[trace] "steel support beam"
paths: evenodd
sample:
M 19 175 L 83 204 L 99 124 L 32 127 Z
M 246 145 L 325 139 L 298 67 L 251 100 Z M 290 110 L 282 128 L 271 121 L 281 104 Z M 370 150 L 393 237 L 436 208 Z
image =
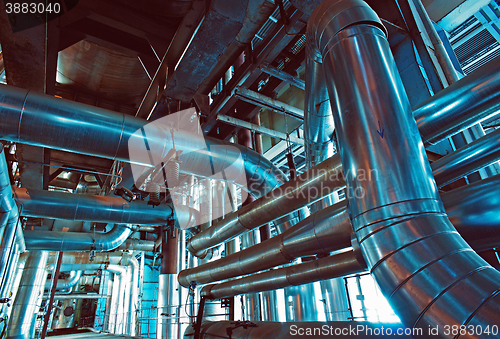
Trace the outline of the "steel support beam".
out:
M 304 112 L 300 109 L 264 95 L 244 87 L 239 86 L 235 88 L 234 93 L 235 96 L 244 101 L 273 111 L 280 114 L 285 114 L 290 116 L 300 121 L 304 119 Z
M 264 64 L 259 67 L 261 71 L 262 71 L 272 76 L 288 83 L 300 89 L 305 90 L 305 81 L 292 75 L 281 70 L 275 67 L 268 64 Z
M 225 115 L 218 115 L 217 120 L 227 123 L 233 126 L 244 128 L 275 138 L 283 140 L 287 140 L 287 134 L 280 132 L 248 122 L 232 117 Z M 290 142 L 304 146 L 304 140 L 292 135 L 289 135 Z

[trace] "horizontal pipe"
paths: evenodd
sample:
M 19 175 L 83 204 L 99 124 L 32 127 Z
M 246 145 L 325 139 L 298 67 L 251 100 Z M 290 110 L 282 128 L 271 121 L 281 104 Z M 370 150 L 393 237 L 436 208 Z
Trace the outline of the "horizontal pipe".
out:
M 334 156 L 303 173 L 293 180 L 287 182 L 273 191 L 232 213 L 210 227 L 191 238 L 187 246 L 188 250 L 196 256 L 203 257 L 207 249 L 232 239 L 239 235 L 268 223 L 276 219 L 300 209 L 313 202 L 344 187 L 345 182 L 342 174 L 340 156 Z
M 185 287 L 189 287 L 192 282 L 203 284 L 228 279 L 247 274 L 253 273 L 288 263 L 299 257 L 315 255 L 322 255 L 351 246 L 351 234 L 353 230 L 346 208 L 346 199 L 334 205 L 329 206 L 311 215 L 283 233 L 244 250 L 217 260 L 189 269 L 181 271 L 178 276 L 179 283 Z M 441 193 L 441 197 L 449 219 L 466 241 L 477 251 L 494 248 L 500 246 L 499 226 L 500 222 L 500 199 L 498 195 L 500 188 L 500 174 L 446 193 Z
M 128 250 L 139 251 L 154 252 L 156 246 L 154 241 L 137 239 L 133 238 L 129 238 L 121 245 L 116 249 L 121 250 Z
M 287 134 L 280 132 L 258 125 L 233 117 L 225 115 L 217 115 L 217 120 L 224 122 L 233 126 L 244 128 L 275 138 L 283 140 L 288 140 L 293 143 L 304 146 L 304 140 L 299 138 L 292 134 L 287 136 Z
M 135 201 L 129 202 L 119 197 L 75 194 L 53 191 L 47 191 L 22 188 L 14 188 L 14 198 L 21 206 L 21 216 L 73 220 L 114 223 L 133 224 L 160 225 L 166 223 L 174 218 L 174 208 L 172 204 L 162 204 L 158 206 L 149 205 L 146 201 Z
M 244 87 L 237 86 L 234 91 L 234 95 L 246 102 L 248 102 L 257 106 L 269 109 L 276 113 L 285 114 L 289 116 L 299 120 L 303 120 L 304 114 L 303 110 L 277 100 L 266 96 L 260 93 L 256 92 Z
M 88 251 L 92 250 L 101 251 L 110 251 L 122 245 L 133 232 L 133 229 L 125 225 L 115 224 L 109 232 L 105 233 L 62 232 L 52 231 L 28 230 L 24 230 L 25 236 L 26 246 L 28 250 L 68 251 Z
M 266 63 L 259 66 L 260 70 L 272 76 L 290 84 L 300 89 L 304 90 L 305 88 L 305 81 L 297 77 L 283 71 L 273 66 Z
M 185 287 L 189 287 L 191 283 L 202 284 L 218 281 L 256 272 L 281 265 L 290 263 L 293 259 L 309 255 L 327 255 L 331 252 L 350 246 L 352 229 L 345 208 L 347 204 L 343 201 L 324 209 L 308 217 L 282 233 L 263 242 L 217 260 L 192 268 L 181 271 L 178 276 L 179 283 Z
M 212 177 L 221 171 L 225 171 L 225 178 L 218 178 L 242 186 L 248 187 L 251 194 L 258 197 L 280 185 L 286 180 L 285 175 L 268 160 L 248 148 L 227 142 L 178 129 L 173 132 L 169 119 L 150 122 L 129 115 L 115 112 L 6 85 L 0 85 L 0 139 L 43 147 L 59 149 L 72 152 L 132 163 L 137 172 L 142 171 L 143 167 L 152 168 L 164 161 L 175 144 L 175 149 L 182 152 L 179 157 L 181 171 L 204 177 Z
M 500 160 L 500 128 L 478 139 L 447 155 L 433 162 L 431 166 L 438 187 L 444 186 L 454 181 L 474 172 L 495 162 Z
M 216 299 L 233 296 L 246 293 L 259 292 L 284 288 L 290 286 L 295 286 L 327 279 L 330 279 L 364 271 L 366 267 L 364 263 L 359 262 L 353 250 L 299 264 L 276 269 L 217 284 L 205 285 L 201 291 L 201 295 L 209 299 Z
M 434 144 L 447 137 L 449 137 L 477 123 L 485 120 L 497 114 L 500 104 L 500 59 L 497 58 L 484 65 L 465 77 L 439 92 L 416 107 L 413 112 L 419 131 L 425 144 Z

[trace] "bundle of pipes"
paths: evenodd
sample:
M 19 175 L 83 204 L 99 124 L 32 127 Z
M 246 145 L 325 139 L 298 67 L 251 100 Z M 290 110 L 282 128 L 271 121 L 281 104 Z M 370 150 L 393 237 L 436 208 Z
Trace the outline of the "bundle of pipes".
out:
M 283 173 L 268 160 L 248 148 L 227 142 L 178 129 L 173 132 L 170 125 L 146 121 L 132 116 L 24 90 L 12 86 L 0 85 L 0 139 L 43 147 L 62 149 L 67 151 L 133 163 L 138 169 L 133 173 L 139 173 L 141 168 L 152 168 L 168 160 L 174 149 L 179 153 L 180 172 L 217 179 L 216 174 L 223 172 L 218 180 L 226 180 L 237 185 L 244 185 L 253 196 L 259 197 L 283 183 L 286 179 Z M 40 134 L 41 130 L 51 132 Z M 84 123 L 86 128 L 78 128 Z
M 339 155 L 335 155 L 315 166 L 278 188 L 228 216 L 211 227 L 191 238 L 188 244 L 188 249 L 196 256 L 203 257 L 207 249 L 229 240 L 241 234 L 265 224 L 294 211 L 303 206 L 317 201 L 334 192 L 345 187 L 345 180 Z M 500 129 L 478 139 L 450 154 L 445 156 L 431 164 L 435 181 L 439 188 L 471 173 L 500 160 Z M 366 177 L 370 180 L 371 171 Z
M 437 189 L 416 122 L 413 118 L 411 108 L 387 41 L 387 33 L 376 13 L 363 0 L 327 0 L 320 4 L 311 15 L 308 25 L 306 42 L 315 58 L 322 63 L 333 113 L 336 133 L 343 167 L 350 170 L 345 172 L 349 215 L 364 258 L 371 273 L 398 316 L 407 327 L 418 328 L 439 327 L 438 337 L 447 337 L 445 326 L 479 326 L 483 328 L 499 323 L 498 310 L 500 306 L 500 273 L 484 261 L 460 236 L 447 217 Z M 376 180 L 367 180 L 358 175 L 376 170 Z M 471 120 L 454 117 L 458 124 L 467 125 Z M 429 126 L 438 129 L 443 126 Z M 380 133 L 379 127 L 386 133 Z
M 180 284 L 185 287 L 189 287 L 192 282 L 203 284 L 232 278 L 261 271 L 292 262 L 296 258 L 314 255 L 321 257 L 336 251 L 349 248 L 351 244 L 351 238 L 353 230 L 346 208 L 347 201 L 343 200 L 312 215 L 281 234 L 242 251 L 191 269 L 180 271 L 178 278 Z M 498 175 L 446 193 L 442 193 L 441 197 L 449 218 L 462 236 L 477 251 L 490 249 L 500 245 L 500 238 L 498 234 L 498 225 L 500 221 L 500 205 L 498 201 L 497 193 L 500 188 L 500 175 Z M 276 288 L 275 283 L 271 281 L 266 282 L 266 275 L 259 275 L 220 284 L 215 290 L 213 286 L 206 288 L 206 296 L 210 298 L 217 298 L 226 297 L 238 294 L 243 290 L 254 292 L 269 290 Z M 328 265 L 340 258 L 342 263 L 346 258 L 334 256 L 329 260 Z M 211 294 L 207 291 L 219 291 L 218 294 Z M 362 264 L 357 265 L 358 270 L 362 269 Z M 305 276 L 305 280 L 315 278 Z M 316 261 L 318 265 L 322 265 L 320 261 Z M 332 269 L 332 274 L 338 273 Z

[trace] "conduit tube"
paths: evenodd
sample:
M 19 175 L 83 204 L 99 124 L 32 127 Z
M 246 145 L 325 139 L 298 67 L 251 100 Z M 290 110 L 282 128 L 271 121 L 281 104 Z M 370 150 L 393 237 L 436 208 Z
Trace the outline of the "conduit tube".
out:
M 128 162 L 147 167 L 152 167 L 165 159 L 169 151 L 173 148 L 171 126 L 154 122 L 149 125 L 147 121 L 125 114 L 117 113 L 100 108 L 32 92 L 7 85 L 0 85 L 0 139 L 43 147 L 60 149 L 72 152 Z M 180 157 L 180 171 L 209 178 L 225 169 L 227 180 L 237 185 L 246 184 L 251 194 L 259 197 L 283 183 L 286 179 L 283 173 L 264 157 L 247 148 L 216 139 L 180 130 L 174 130 L 175 149 L 183 151 Z M 151 158 L 158 160 L 156 164 L 151 164 Z M 138 156 L 132 160 L 129 155 Z M 40 131 L 50 131 L 50 133 L 40 133 Z
M 192 280 L 200 285 L 253 273 L 288 263 L 299 257 L 315 255 L 326 255 L 333 251 L 339 250 L 351 246 L 350 236 L 353 231 L 346 207 L 346 199 L 336 204 L 325 208 L 303 220 L 285 232 L 249 248 L 217 260 L 189 269 L 180 272 L 178 278 L 180 284 L 187 288 Z M 449 219 L 468 244 L 477 251 L 485 250 L 500 246 L 499 226 L 500 222 L 500 174 L 448 192 L 441 193 L 441 198 Z
M 127 224 L 158 225 L 164 224 L 175 218 L 182 218 L 182 224 L 191 227 L 195 225 L 199 212 L 186 206 L 175 206 L 175 215 L 173 204 L 162 204 L 155 207 L 142 200 L 129 202 L 119 197 L 77 194 L 73 194 L 61 192 L 37 190 L 22 188 L 14 188 L 14 198 L 21 206 L 21 216 L 33 217 L 86 221 Z
M 484 327 L 497 323 L 500 298 L 500 273 L 478 256 L 461 237 L 446 217 L 408 100 L 389 47 L 384 28 L 375 12 L 361 0 L 324 1 L 310 16 L 307 33 L 307 44 L 322 58 L 330 97 L 343 166 L 352 170 L 346 173 L 347 195 L 351 220 L 364 257 L 373 276 L 400 318 L 407 327 L 425 328 L 439 326 L 439 337 L 445 337 L 444 326 L 478 325 Z M 377 180 L 361 180 L 360 173 L 373 171 L 377 171 Z
M 28 250 L 70 251 L 88 251 L 92 250 L 99 251 L 110 251 L 122 245 L 134 231 L 131 225 L 123 225 L 115 224 L 109 232 L 105 233 L 62 232 L 52 231 L 36 231 L 25 230 L 25 236 L 26 246 Z
M 334 124 L 324 74 L 321 63 L 310 57 L 309 56 L 306 60 L 305 99 L 304 126 L 305 148 L 307 167 L 310 168 L 333 156 L 335 151 L 334 136 Z M 310 53 L 306 46 L 306 54 Z
M 287 264 L 297 257 L 320 254 L 327 255 L 332 251 L 344 248 L 350 244 L 352 229 L 345 208 L 345 200 L 333 206 L 315 213 L 284 232 L 263 242 L 223 258 L 189 269 L 181 271 L 178 276 L 179 284 L 188 288 L 193 280 L 197 285 L 231 278 L 260 271 L 280 265 Z
M 205 285 L 201 291 L 201 295 L 209 299 L 216 299 L 233 296 L 241 294 L 259 292 L 306 284 L 321 280 L 339 277 L 364 271 L 367 268 L 362 259 L 359 261 L 352 249 L 349 251 L 299 264 L 276 269 L 217 284 Z
M 228 215 L 222 220 L 191 238 L 187 246 L 188 250 L 194 255 L 201 257 L 205 256 L 206 250 L 219 244 L 231 240 L 237 236 L 268 223 L 283 216 L 300 209 L 309 204 L 320 199 L 329 194 L 344 187 L 345 183 L 341 168 L 340 157 L 334 156 L 300 175 L 294 180 L 289 181 L 271 192 Z
M 431 166 L 438 187 L 444 186 L 452 182 L 478 170 L 500 160 L 500 128 L 462 147 L 454 152 L 447 155 L 433 162 Z
M 439 92 L 419 105 L 414 110 L 414 116 L 423 141 L 427 145 L 436 143 L 440 141 L 491 117 L 497 114 L 500 107 L 500 59 L 496 58 L 484 65 L 465 77 Z
M 239 210 L 230 214 L 206 230 L 199 233 L 188 242 L 188 249 L 196 256 L 204 256 L 207 249 L 215 246 L 221 243 L 281 217 L 307 204 L 317 201 L 345 186 L 345 180 L 340 161 L 340 155 L 337 154 L 303 173 L 295 179 L 291 180 Z M 434 162 L 431 166 L 436 183 L 440 187 L 499 160 L 500 156 L 500 131 L 495 131 Z M 376 170 L 371 170 L 367 173 L 363 172 L 357 174 L 365 180 L 371 180 Z

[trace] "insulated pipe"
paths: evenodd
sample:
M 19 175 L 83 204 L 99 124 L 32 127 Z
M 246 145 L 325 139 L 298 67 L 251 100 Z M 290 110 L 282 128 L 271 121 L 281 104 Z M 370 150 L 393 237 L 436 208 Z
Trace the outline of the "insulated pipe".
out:
M 340 156 L 337 154 L 310 169 L 269 193 L 237 211 L 232 213 L 206 230 L 199 233 L 188 242 L 188 249 L 196 256 L 204 256 L 207 249 L 267 223 L 283 216 L 303 206 L 321 199 L 345 186 L 345 180 L 340 161 Z M 434 162 L 431 166 L 435 180 L 439 186 L 443 186 L 476 170 L 486 166 L 498 160 L 500 156 L 500 149 L 499 145 L 500 131 L 495 131 Z M 377 171 L 370 168 L 370 172 L 360 172 L 358 176 L 363 176 L 365 180 L 372 180 Z
M 491 164 L 500 160 L 500 128 L 482 137 L 443 157 L 433 162 L 431 166 L 438 187 L 444 186 L 452 182 Z
M 305 149 L 307 165 L 310 168 L 333 156 L 335 150 L 334 137 L 334 123 L 324 75 L 321 64 L 309 56 L 306 60 L 305 99 L 304 126 Z M 307 54 L 309 54 L 308 48 L 306 47 Z
M 462 79 L 442 90 L 416 107 L 414 110 L 414 116 L 423 141 L 427 145 L 436 143 L 497 114 L 500 107 L 500 59 L 496 58 L 476 70 Z
M 180 130 L 171 131 L 171 126 L 157 122 L 149 123 L 142 119 L 96 107 L 36 93 L 3 84 L 0 88 L 0 139 L 43 147 L 61 149 L 72 152 L 128 162 L 139 166 L 152 167 L 164 161 L 169 151 L 173 149 L 172 136 L 173 131 L 176 151 L 183 151 L 179 158 L 181 171 L 205 177 L 212 177 L 217 173 L 225 170 L 225 178 L 236 185 L 245 184 L 251 194 L 259 197 L 283 183 L 285 179 L 284 174 L 268 160 L 249 149 L 220 140 Z M 152 165 L 151 160 L 159 160 Z M 131 159 L 130 155 L 137 158 Z
M 23 246 L 24 242 L 22 239 L 22 230 L 19 224 L 19 215 L 18 208 L 12 196 L 12 192 L 8 166 L 5 156 L 5 151 L 3 145 L 0 148 L 0 229 L 0 291 L 4 290 L 10 277 L 7 275 L 13 273 L 7 271 L 8 263 L 12 260 L 14 260 L 14 249 L 16 241 L 16 237 L 20 237 L 21 244 L 19 249 L 22 253 L 24 250 Z M 7 296 L 1 295 L 0 297 L 5 297 Z
M 14 188 L 14 198 L 21 206 L 21 216 L 85 221 L 128 224 L 159 225 L 164 224 L 175 218 L 189 221 L 188 228 L 196 225 L 198 212 L 188 207 L 175 206 L 175 212 L 173 204 L 162 204 L 156 207 L 149 204 L 145 201 L 135 201 L 129 202 L 119 197 L 77 194 L 52 191 L 35 190 L 23 188 Z
M 478 256 L 461 237 L 446 217 L 408 100 L 389 47 L 385 31 L 375 12 L 361 0 L 324 1 L 310 16 L 307 33 L 307 42 L 322 59 L 330 97 L 334 111 L 334 118 L 343 166 L 351 170 L 346 177 L 350 217 L 364 257 L 374 278 L 404 324 L 409 327 L 420 328 L 439 327 L 438 337 L 446 337 L 445 326 L 486 326 L 498 323 L 499 317 L 497 311 L 500 307 L 500 273 Z M 367 173 L 377 170 L 377 180 L 361 180 L 359 172 Z
M 191 281 L 202 284 L 218 281 L 256 272 L 286 264 L 299 257 L 315 255 L 325 255 L 331 252 L 351 246 L 350 236 L 353 231 L 346 207 L 347 200 L 343 200 L 336 204 L 325 208 L 313 214 L 279 235 L 249 248 L 217 260 L 189 269 L 180 272 L 178 278 L 180 284 L 185 287 L 189 287 Z M 441 197 L 448 216 L 454 226 L 469 244 L 477 251 L 489 249 L 500 246 L 500 238 L 498 234 L 498 226 L 500 222 L 500 199 L 498 195 L 500 188 L 500 175 L 491 177 L 446 193 L 442 193 Z
M 325 196 L 342 188 L 345 184 L 341 169 L 340 157 L 334 156 L 305 172 L 262 197 L 241 208 L 237 211 L 229 214 L 222 220 L 191 238 L 187 246 L 188 250 L 196 256 L 203 257 L 207 249 L 228 241 L 242 234 L 302 208 L 306 205 L 318 200 Z
M 56 290 L 65 290 L 70 289 L 77 284 L 80 279 L 82 275 L 83 271 L 79 270 L 80 271 L 71 271 L 68 277 L 64 279 L 58 279 L 57 284 Z M 49 290 L 52 288 L 52 284 L 50 280 L 47 280 L 45 284 L 45 290 Z
M 47 272 L 46 268 L 48 255 L 48 251 L 35 251 L 30 253 L 29 257 L 26 262 L 17 295 L 12 307 L 12 311 L 7 330 L 7 338 L 24 339 L 29 339 L 34 338 L 36 316 L 40 307 L 40 303 L 46 280 Z
M 201 295 L 209 299 L 216 299 L 233 296 L 241 294 L 259 292 L 306 284 L 326 279 L 344 276 L 350 274 L 358 273 L 366 269 L 365 263 L 358 261 L 353 249 L 349 251 L 304 263 L 294 265 L 276 269 L 217 284 L 205 285 L 201 291 Z
M 188 288 L 193 280 L 197 285 L 218 281 L 256 272 L 277 266 L 289 263 L 294 259 L 303 256 L 319 254 L 326 255 L 333 251 L 350 246 L 350 242 L 352 230 L 345 208 L 345 200 L 335 205 L 314 214 L 282 233 L 263 242 L 217 260 L 189 269 L 181 271 L 178 276 L 179 284 Z
M 103 252 L 112 250 L 122 245 L 133 232 L 133 229 L 126 225 L 115 224 L 109 232 L 105 233 L 64 232 L 50 231 L 36 231 L 25 230 L 25 236 L 26 246 L 28 250 L 68 251 L 87 251 L 94 250 Z
M 136 313 L 138 302 L 139 263 L 133 255 L 122 252 L 103 252 L 94 254 L 91 261 L 91 254 L 87 252 L 65 252 L 63 258 L 61 265 L 61 271 L 88 270 L 93 269 L 112 270 L 110 269 L 120 270 L 122 266 L 131 268 L 131 278 L 129 279 L 128 284 L 131 288 L 127 290 L 128 307 L 126 316 L 127 330 L 131 335 L 135 335 Z M 51 252 L 48 260 L 48 264 L 54 264 L 55 252 Z M 127 282 L 121 282 L 119 283 L 126 284 Z
M 121 250 L 143 251 L 148 252 L 154 252 L 155 248 L 155 241 L 144 240 L 132 238 L 129 238 L 116 249 Z

